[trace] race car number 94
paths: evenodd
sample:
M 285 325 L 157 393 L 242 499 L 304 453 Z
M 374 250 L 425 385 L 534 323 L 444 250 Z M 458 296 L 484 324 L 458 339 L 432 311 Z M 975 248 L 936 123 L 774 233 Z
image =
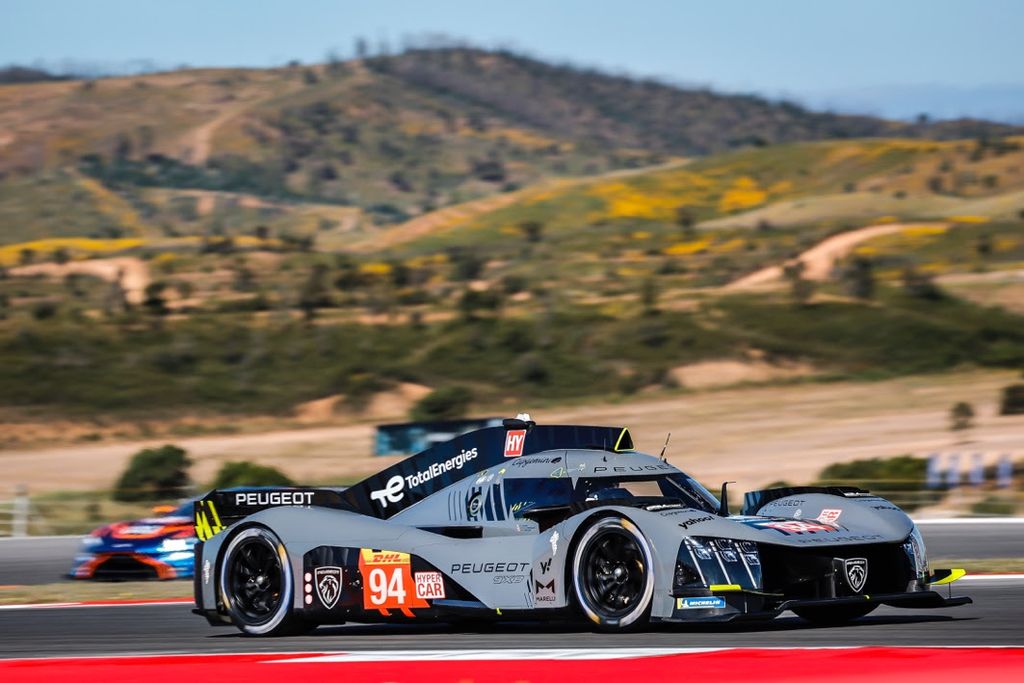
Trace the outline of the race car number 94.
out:
M 380 611 L 386 617 L 391 609 L 397 609 L 407 616 L 414 616 L 410 608 L 424 608 L 430 606 L 426 601 L 418 597 L 413 589 L 414 585 L 411 573 L 410 554 L 390 551 L 378 551 L 367 549 L 361 549 L 359 567 L 364 582 L 363 609 Z

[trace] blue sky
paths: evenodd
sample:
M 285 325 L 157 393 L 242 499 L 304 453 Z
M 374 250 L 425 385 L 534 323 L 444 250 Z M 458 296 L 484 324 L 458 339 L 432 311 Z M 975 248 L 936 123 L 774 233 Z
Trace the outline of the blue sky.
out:
M 1020 48 L 1024 3 L 1013 0 L 857 0 L 723 0 L 696 2 L 680 0 L 518 0 L 499 3 L 446 0 L 335 0 L 0 0 L 0 63 L 71 62 L 115 69 L 145 58 L 164 68 L 181 64 L 267 66 L 291 60 L 321 61 L 330 49 L 349 55 L 357 35 L 398 46 L 404 36 L 438 32 L 488 46 L 509 45 L 546 58 L 721 89 L 792 97 L 816 105 L 905 117 L 923 109 L 942 115 L 972 114 L 1024 120 L 1024 51 Z

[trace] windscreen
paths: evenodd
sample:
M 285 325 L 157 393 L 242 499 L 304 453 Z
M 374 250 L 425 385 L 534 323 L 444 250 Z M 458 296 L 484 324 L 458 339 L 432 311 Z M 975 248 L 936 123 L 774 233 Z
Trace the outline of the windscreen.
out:
M 641 498 L 670 505 L 679 505 L 716 513 L 719 501 L 698 482 L 682 473 L 652 476 L 581 478 L 573 488 L 570 478 L 511 478 L 504 481 L 504 492 L 511 518 L 521 518 L 524 512 L 536 507 L 563 505 L 591 500 L 623 500 Z
M 662 499 L 665 504 L 676 504 L 716 513 L 718 506 L 718 500 L 698 482 L 683 474 L 670 474 L 653 477 L 591 478 L 579 479 L 573 496 L 577 500 L 620 500 L 627 501 L 635 498 Z

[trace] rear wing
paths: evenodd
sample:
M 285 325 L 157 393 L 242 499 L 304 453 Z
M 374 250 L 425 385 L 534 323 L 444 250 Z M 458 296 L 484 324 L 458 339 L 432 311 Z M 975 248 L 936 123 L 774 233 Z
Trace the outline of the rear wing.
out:
M 520 457 L 549 450 L 576 449 L 595 449 L 619 453 L 633 450 L 634 446 L 628 429 L 621 427 L 542 425 L 516 419 L 506 420 L 503 426 L 489 427 L 464 434 L 415 454 L 346 489 L 342 496 L 352 509 L 369 516 L 387 519 L 434 493 L 465 478 L 493 468 L 498 471 Z
M 294 506 L 303 507 L 316 506 L 352 510 L 351 506 L 344 501 L 339 490 L 323 488 L 283 487 L 277 488 L 253 487 L 251 488 L 235 488 L 212 491 L 194 503 L 194 520 L 196 534 L 200 541 L 208 540 L 236 522 L 260 511 L 271 507 Z

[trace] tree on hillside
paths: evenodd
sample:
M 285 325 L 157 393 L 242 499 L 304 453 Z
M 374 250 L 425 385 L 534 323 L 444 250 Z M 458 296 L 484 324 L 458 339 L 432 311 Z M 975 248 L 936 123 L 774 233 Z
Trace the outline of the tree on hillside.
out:
M 675 224 L 680 227 L 683 236 L 688 239 L 692 237 L 694 233 L 695 219 L 694 215 L 690 209 L 684 205 L 679 205 L 675 211 Z
M 993 243 L 991 235 L 987 233 L 982 233 L 977 237 L 974 245 L 975 251 L 978 257 L 983 260 L 988 258 L 993 252 Z
M 854 258 L 848 267 L 844 270 L 843 277 L 847 292 L 852 296 L 864 300 L 873 298 L 875 291 L 875 284 L 874 263 L 866 257 L 859 256 Z
M 115 500 L 124 501 L 165 500 L 185 495 L 189 484 L 188 468 L 191 464 L 185 450 L 169 444 L 158 448 L 145 449 L 135 454 L 116 484 L 113 496 Z
M 302 311 L 306 321 L 310 322 L 315 318 L 317 309 L 330 306 L 331 302 L 328 286 L 326 282 L 327 268 L 323 263 L 316 263 L 311 271 L 299 294 L 299 307 Z
M 166 287 L 165 282 L 156 281 L 147 285 L 144 291 L 144 295 L 143 306 L 154 318 L 158 322 L 170 312 L 164 294 Z
M 950 413 L 951 429 L 955 431 L 967 429 L 971 427 L 975 416 L 975 412 L 972 405 L 969 403 L 961 401 L 952 406 Z
M 535 243 L 540 242 L 543 236 L 544 223 L 536 220 L 528 220 L 519 223 L 518 227 L 528 242 Z
M 656 315 L 659 311 L 658 306 L 659 290 L 656 280 L 652 277 L 648 277 L 643 282 L 641 286 L 640 299 L 642 310 L 644 315 Z
M 410 418 L 415 421 L 435 421 L 456 419 L 465 416 L 473 399 L 473 394 L 469 389 L 461 386 L 450 386 L 436 389 L 418 401 L 410 412 Z
M 802 305 L 806 305 L 813 296 L 815 288 L 815 283 L 802 277 L 807 265 L 802 260 L 797 260 L 785 264 L 783 268 L 783 276 L 790 284 L 790 294 L 795 304 Z

